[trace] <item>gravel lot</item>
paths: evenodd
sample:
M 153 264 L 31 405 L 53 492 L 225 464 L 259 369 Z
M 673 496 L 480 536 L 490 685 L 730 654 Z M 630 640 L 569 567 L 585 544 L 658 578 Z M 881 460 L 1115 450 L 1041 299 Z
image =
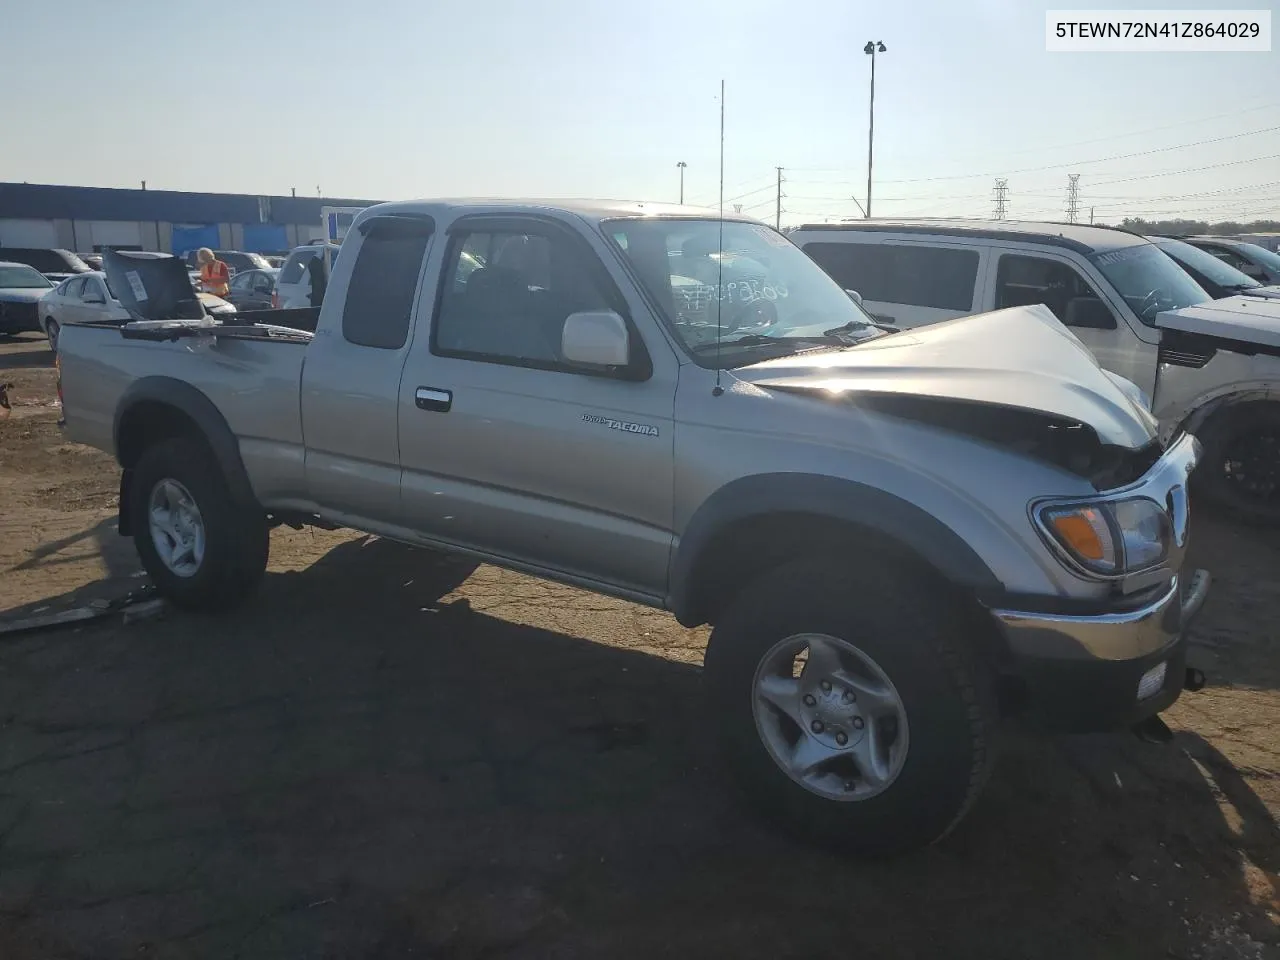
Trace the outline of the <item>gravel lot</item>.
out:
M 1280 587 L 1280 534 L 1233 527 L 1199 512 L 1192 560 L 1214 572 L 1216 586 L 1194 631 L 1192 659 L 1212 684 L 1167 712 L 1175 743 L 1156 747 L 1124 735 L 1046 740 L 1014 732 L 984 797 L 958 831 L 940 846 L 892 863 L 853 862 L 792 843 L 755 819 L 718 770 L 699 689 L 704 632 L 683 630 L 664 614 L 488 567 L 473 567 L 349 533 L 276 531 L 269 575 L 254 602 L 221 619 L 177 615 L 123 625 L 117 616 L 93 624 L 0 638 L 0 958 L 716 957 L 1222 958 L 1280 956 Z M 14 416 L 0 423 L 0 621 L 120 595 L 142 584 L 132 546 L 112 528 L 118 472 L 108 456 L 65 442 L 57 428 L 51 355 L 35 337 L 0 342 L 0 382 L 13 382 Z

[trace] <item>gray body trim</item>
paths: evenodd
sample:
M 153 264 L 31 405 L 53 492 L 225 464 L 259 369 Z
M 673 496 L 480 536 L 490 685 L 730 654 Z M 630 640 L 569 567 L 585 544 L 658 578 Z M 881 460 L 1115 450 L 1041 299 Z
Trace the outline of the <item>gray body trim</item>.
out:
M 768 473 L 743 477 L 722 487 L 698 508 L 680 539 L 671 567 L 668 606 L 679 622 L 687 626 L 703 622 L 697 599 L 698 564 L 717 537 L 735 524 L 771 515 L 803 513 L 862 525 L 882 533 L 913 551 L 950 581 L 984 595 L 999 594 L 1004 586 L 973 548 L 939 520 L 909 502 L 883 490 L 842 478 L 802 473 Z
M 147 376 L 133 382 L 122 395 L 115 412 L 112 436 L 117 460 L 127 472 L 133 465 L 123 453 L 122 437 L 129 428 L 130 417 L 142 403 L 154 403 L 171 408 L 183 414 L 195 423 L 216 458 L 234 500 L 245 505 L 256 505 L 257 501 L 240 453 L 238 440 L 218 408 L 204 393 L 187 382 L 164 376 Z M 121 510 L 125 509 L 122 484 Z

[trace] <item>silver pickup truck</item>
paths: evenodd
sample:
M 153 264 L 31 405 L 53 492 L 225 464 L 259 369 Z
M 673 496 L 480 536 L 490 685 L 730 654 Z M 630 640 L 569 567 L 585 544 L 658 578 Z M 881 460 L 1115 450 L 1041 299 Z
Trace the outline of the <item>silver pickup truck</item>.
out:
M 421 202 L 378 205 L 361 212 L 344 242 L 314 331 L 210 320 L 192 301 L 181 264 L 108 253 L 107 270 L 138 321 L 119 327 L 67 326 L 60 343 L 63 404 L 70 437 L 114 453 L 122 469 L 119 520 L 157 586 L 182 607 L 218 611 L 246 595 L 264 573 L 273 524 L 339 525 L 508 567 L 671 611 L 681 624 L 714 626 L 705 659 L 706 702 L 734 765 L 763 807 L 827 844 L 884 853 L 929 843 L 948 833 L 976 798 L 993 758 L 993 738 L 1002 719 L 1017 714 L 1051 729 L 1099 730 L 1155 721 L 1185 686 L 1183 628 L 1208 584 L 1181 571 L 1188 534 L 1187 478 L 1197 459 L 1198 441 L 1185 433 L 1162 443 L 1134 385 L 1104 370 L 1043 306 L 1018 307 L 889 335 L 787 238 L 761 223 L 682 208 L 619 203 Z

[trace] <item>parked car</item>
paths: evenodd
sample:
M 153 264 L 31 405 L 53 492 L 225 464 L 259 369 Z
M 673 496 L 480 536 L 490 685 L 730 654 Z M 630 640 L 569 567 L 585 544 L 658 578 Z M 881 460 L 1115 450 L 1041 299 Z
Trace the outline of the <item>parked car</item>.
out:
M 126 323 L 130 318 L 130 314 L 117 297 L 114 286 L 103 272 L 92 271 L 61 282 L 40 301 L 40 321 L 35 329 L 43 330 L 54 352 L 59 352 L 61 330 L 70 323 Z M 198 297 L 211 315 L 231 314 L 236 308 L 228 302 L 211 294 L 199 293 Z
M 25 264 L 0 260 L 0 335 L 10 335 L 15 333 L 40 330 L 39 313 L 39 301 L 53 288 L 53 284 L 34 268 Z
M 237 310 L 259 310 L 272 308 L 276 279 L 280 271 L 273 269 L 255 269 L 237 273 L 230 282 L 228 295 L 224 298 L 235 306 Z
M 1166 439 L 1181 430 L 1194 433 L 1205 445 L 1202 469 L 1195 480 L 1206 497 L 1252 521 L 1280 524 L 1280 301 L 1241 295 L 1216 301 L 1151 241 L 1122 229 L 1069 224 L 945 220 L 937 221 L 860 220 L 835 224 L 804 225 L 789 236 L 844 287 L 859 290 L 869 311 L 882 322 L 904 329 L 982 311 L 1042 303 L 1095 355 L 1102 366 L 1141 387 Z
M 1280 284 L 1280 255 L 1256 244 L 1223 237 L 1209 236 L 1189 236 L 1178 238 L 1210 253 L 1254 279 L 1266 285 Z
M 1276 299 L 1280 298 L 1280 286 L 1265 286 L 1207 251 L 1181 240 L 1160 236 L 1146 237 L 1182 267 L 1212 298 L 1218 299 L 1241 294 Z
M 323 264 L 326 247 L 329 252 L 330 262 L 337 258 L 341 245 L 321 242 L 299 246 L 292 251 L 277 276 L 273 306 L 286 309 L 311 307 L 311 273 L 309 269 L 312 259 L 319 259 Z
M 1134 386 L 1103 370 L 1043 305 L 1026 305 L 895 336 L 882 333 L 860 307 L 775 229 L 737 215 L 717 220 L 694 208 L 599 202 L 414 201 L 365 208 L 344 240 L 315 335 L 271 326 L 176 320 L 182 264 L 109 253 L 106 268 L 137 322 L 116 329 L 74 324 L 61 334 L 63 402 L 70 438 L 113 452 L 123 469 L 118 531 L 132 538 L 155 585 L 181 607 L 222 610 L 247 596 L 265 571 L 273 523 L 349 526 L 670 610 L 683 625 L 714 624 L 705 660 L 706 707 L 738 772 L 762 806 L 828 846 L 885 853 L 936 841 L 961 820 L 984 783 L 1002 716 L 1018 709 L 1061 729 L 1113 729 L 1157 720 L 1186 682 L 1184 628 L 1208 581 L 1183 579 L 1189 506 L 1183 490 L 1199 444 L 1184 432 L 1163 443 Z
M 227 264 L 229 272 L 233 276 L 240 271 L 258 269 L 270 269 L 271 265 L 267 258 L 259 254 L 241 251 L 225 250 L 213 250 L 215 257 Z M 198 250 L 187 251 L 185 259 L 188 269 L 198 274 L 200 266 L 197 258 Z
M 89 272 L 91 268 L 73 252 L 57 248 L 34 248 L 0 247 L 0 260 L 25 264 L 34 268 L 55 283 L 72 276 Z

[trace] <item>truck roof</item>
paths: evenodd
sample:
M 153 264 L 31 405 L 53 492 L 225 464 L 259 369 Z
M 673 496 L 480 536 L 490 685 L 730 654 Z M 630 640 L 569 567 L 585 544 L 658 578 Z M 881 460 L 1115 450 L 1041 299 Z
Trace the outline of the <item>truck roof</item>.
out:
M 366 208 L 361 217 L 399 213 L 416 213 L 439 217 L 448 214 L 449 218 L 469 212 L 506 212 L 516 214 L 533 214 L 559 212 L 575 214 L 590 222 L 597 222 L 617 217 L 652 216 L 703 218 L 718 218 L 716 208 L 655 202 L 602 199 L 467 198 L 442 198 L 387 202 Z M 760 222 L 753 218 L 740 214 L 725 212 L 725 221 Z
M 952 218 L 914 219 L 877 218 L 849 220 L 831 223 L 803 224 L 798 230 L 827 231 L 901 232 L 975 236 L 989 239 L 1024 240 L 1074 248 L 1087 253 L 1103 252 L 1149 242 L 1143 237 L 1122 228 L 1106 226 L 1055 222 Z

